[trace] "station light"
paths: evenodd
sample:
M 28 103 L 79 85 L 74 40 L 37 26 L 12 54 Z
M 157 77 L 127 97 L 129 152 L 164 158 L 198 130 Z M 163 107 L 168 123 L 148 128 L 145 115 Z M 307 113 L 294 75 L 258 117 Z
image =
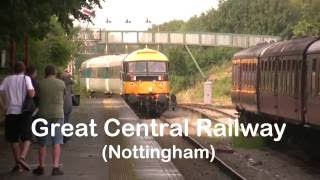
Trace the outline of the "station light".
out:
M 131 21 L 132 20 L 126 19 L 125 23 L 131 23 Z

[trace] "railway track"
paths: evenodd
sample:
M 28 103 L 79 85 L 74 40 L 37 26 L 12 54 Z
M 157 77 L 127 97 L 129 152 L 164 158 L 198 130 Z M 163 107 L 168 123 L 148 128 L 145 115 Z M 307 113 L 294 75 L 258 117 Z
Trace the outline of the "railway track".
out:
M 178 104 L 177 106 L 179 107 L 193 110 L 198 109 L 204 109 L 216 112 L 217 113 L 218 113 L 233 119 L 237 118 L 237 115 L 235 114 L 229 113 L 222 110 L 220 110 L 224 107 L 221 107 L 221 109 L 219 109 L 213 106 L 201 104 Z M 232 109 L 229 107 L 227 107 L 227 109 Z
M 209 162 L 215 165 L 220 169 L 232 179 L 240 180 L 244 180 L 248 179 L 246 178 L 240 173 L 225 162 L 215 154 L 214 157 L 215 155 L 214 161 L 212 162 L 208 159 Z M 184 135 L 183 138 L 193 145 L 195 148 L 208 149 L 202 143 L 195 139 L 189 136 Z M 160 120 L 166 123 L 170 124 L 172 124 L 165 119 L 165 118 L 160 118 Z M 213 155 L 210 151 L 210 156 L 214 156 Z

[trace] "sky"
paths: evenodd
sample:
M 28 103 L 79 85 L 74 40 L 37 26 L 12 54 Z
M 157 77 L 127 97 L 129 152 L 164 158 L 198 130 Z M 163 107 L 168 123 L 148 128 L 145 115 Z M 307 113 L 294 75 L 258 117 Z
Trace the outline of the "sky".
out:
M 218 4 L 218 0 L 106 0 L 102 4 L 102 9 L 96 8 L 96 17 L 93 19 L 94 25 L 86 23 L 80 23 L 82 27 L 88 27 L 101 28 L 109 30 L 145 30 L 152 26 L 152 24 L 161 24 L 173 20 L 187 20 L 191 17 L 195 15 L 199 15 L 203 12 L 205 12 L 213 8 L 217 8 Z M 130 19 L 131 23 L 125 23 L 126 19 Z M 106 23 L 107 17 L 112 23 Z M 146 23 L 147 17 L 152 23 Z M 75 22 L 75 25 L 79 25 L 79 22 Z

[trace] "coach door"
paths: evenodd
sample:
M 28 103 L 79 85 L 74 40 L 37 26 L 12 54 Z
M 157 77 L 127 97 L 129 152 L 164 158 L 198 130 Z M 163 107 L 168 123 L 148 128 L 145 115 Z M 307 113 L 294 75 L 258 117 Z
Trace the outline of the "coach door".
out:
M 260 104 L 260 110 L 261 112 L 273 115 L 277 115 L 276 107 L 277 105 L 277 97 L 275 93 L 276 78 L 276 74 L 275 57 L 271 57 L 267 58 L 261 59 L 260 70 L 261 68 L 260 87 L 260 98 L 259 96 Z
M 298 57 L 290 56 L 284 56 L 286 57 L 282 57 L 280 61 L 279 60 L 278 81 L 278 115 L 287 119 L 295 120 L 299 120 L 302 118 L 300 117 L 299 117 L 301 113 L 301 104 L 300 97 L 296 95 L 298 95 L 300 91 L 299 90 L 296 85 L 296 81 L 298 80 L 299 75 L 297 75 L 301 73 L 298 69 L 297 64 L 298 66 L 301 60 L 297 60 Z M 295 73 L 299 72 L 298 74 L 297 74 Z
M 306 104 L 306 113 L 305 117 L 306 119 L 306 123 L 311 124 L 315 124 L 320 125 L 320 86 L 319 88 L 320 80 L 320 56 L 318 55 L 312 55 L 307 57 L 307 77 Z

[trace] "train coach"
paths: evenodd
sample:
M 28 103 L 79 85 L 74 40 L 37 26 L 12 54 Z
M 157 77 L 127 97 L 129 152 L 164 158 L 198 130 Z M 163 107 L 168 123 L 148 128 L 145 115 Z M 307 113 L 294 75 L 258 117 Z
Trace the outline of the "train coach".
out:
M 320 41 L 318 37 L 310 37 L 306 38 L 296 39 L 269 44 L 261 44 L 251 48 L 243 50 L 235 54 L 233 58 L 232 79 L 232 100 L 240 114 L 240 118 L 251 119 L 265 119 L 272 120 L 276 122 L 291 122 L 289 123 L 315 127 L 319 127 L 320 123 L 320 117 L 319 115 L 320 105 Z
M 86 61 L 81 64 L 81 83 L 85 86 L 87 91 L 93 94 L 96 92 L 104 93 L 109 95 L 114 94 L 118 94 L 122 95 L 129 105 L 137 111 L 149 114 L 152 113 L 160 114 L 168 108 L 169 100 L 169 75 L 168 71 L 169 61 L 165 55 L 158 51 L 146 48 L 129 53 L 131 54 L 115 55 L 110 55 L 93 58 Z

